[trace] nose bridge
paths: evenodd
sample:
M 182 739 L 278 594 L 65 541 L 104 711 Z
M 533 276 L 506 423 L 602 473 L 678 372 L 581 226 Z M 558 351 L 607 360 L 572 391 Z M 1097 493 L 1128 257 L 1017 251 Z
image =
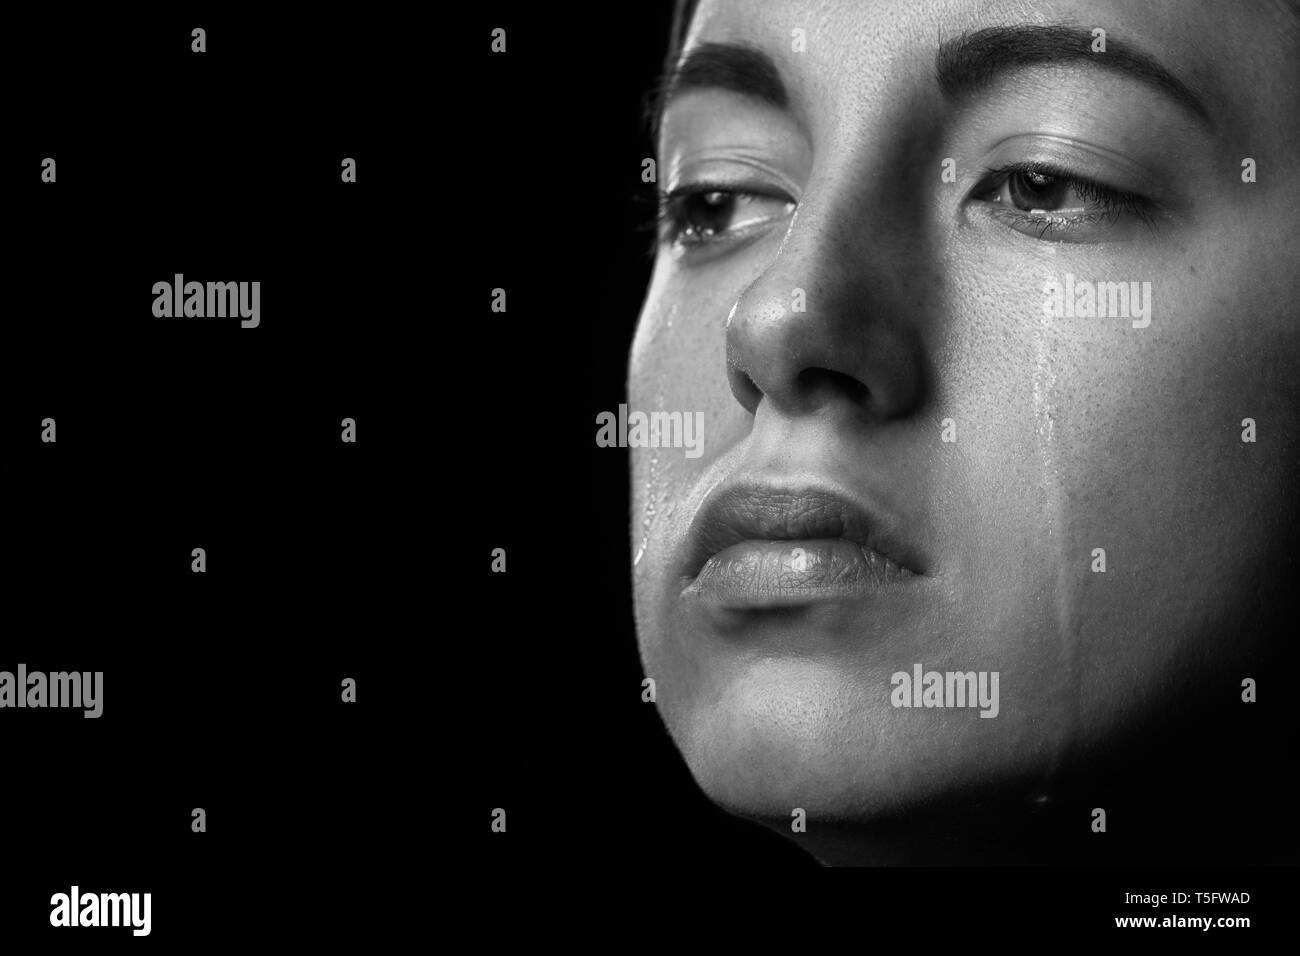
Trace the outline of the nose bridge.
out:
M 909 0 L 873 0 L 872 4 L 855 10 L 852 29 L 835 31 L 826 26 L 809 29 L 805 52 L 787 55 L 795 109 L 801 115 L 813 149 L 809 176 L 775 257 L 751 290 L 763 285 L 764 315 L 775 315 L 775 303 L 801 288 L 811 295 L 810 286 L 818 286 L 823 297 L 855 284 L 873 288 L 875 297 L 884 296 L 903 265 L 916 265 L 920 246 L 925 244 L 922 198 L 939 175 L 938 158 L 942 103 L 932 78 L 933 56 L 915 11 L 909 11 Z M 840 68 L 851 61 L 856 69 Z
M 825 268 L 848 270 L 841 278 L 866 280 L 882 292 L 900 273 L 900 266 L 917 264 L 930 241 L 925 205 L 940 179 L 945 108 L 934 80 L 931 44 L 922 40 L 906 0 L 878 0 L 858 16 L 859 30 L 840 35 L 819 35 L 816 54 L 825 64 L 812 72 L 831 79 L 815 86 L 800 85 L 798 95 L 814 146 L 812 167 L 800 204 L 800 235 L 789 230 L 784 245 L 801 255 L 810 255 Z M 860 70 L 843 70 L 835 66 L 850 58 L 860 64 Z
M 777 250 L 770 262 L 742 294 L 733 312 L 740 314 L 754 334 L 780 333 L 796 315 L 806 313 L 810 290 L 815 300 L 826 289 L 826 281 L 821 277 L 828 267 L 825 256 L 836 254 L 827 232 L 835 227 L 824 210 L 815 207 L 815 188 L 809 188 L 792 214 Z
M 912 257 L 900 254 L 910 241 L 872 212 L 893 201 L 880 195 L 890 187 L 887 178 L 874 173 L 880 164 L 862 154 L 882 148 L 874 144 L 864 150 L 843 150 L 815 167 L 773 258 L 738 299 L 727 325 L 727 357 L 733 392 L 752 412 L 762 397 L 788 414 L 806 412 L 834 400 L 861 405 L 868 402 L 876 412 L 887 412 L 910 400 L 915 377 L 907 369 L 910 347 L 906 326 L 899 323 L 900 291 L 906 284 L 905 270 Z
M 739 298 L 728 324 L 728 354 L 735 348 L 737 364 L 743 368 L 762 357 L 784 356 L 787 361 L 800 362 L 819 352 L 819 326 L 808 321 L 809 309 L 824 308 L 827 295 L 839 294 L 834 285 L 833 266 L 827 259 L 844 254 L 845 250 L 833 240 L 834 222 L 824 205 L 820 208 L 807 201 L 816 196 L 816 186 L 810 183 L 804 199 L 792 215 L 778 248 L 771 261 Z
M 727 326 L 728 375 L 733 394 L 752 413 L 763 400 L 787 418 L 822 411 L 829 405 L 861 411 L 878 420 L 904 414 L 924 399 L 926 327 L 942 284 L 935 272 L 941 245 L 932 233 L 931 210 L 939 177 L 942 110 L 917 25 L 895 15 L 900 9 L 890 0 L 880 9 L 862 10 L 860 35 L 819 33 L 805 55 L 827 60 L 826 69 L 791 72 L 836 78 L 824 84 L 796 85 L 797 108 L 805 117 L 813 151 L 809 174 L 776 253 L 739 298 Z M 834 69 L 832 64 L 850 57 L 868 65 L 865 72 Z
M 824 302 L 830 296 L 865 293 L 878 300 L 886 298 L 907 264 L 918 264 L 918 247 L 925 244 L 924 223 L 920 200 L 924 186 L 922 169 L 933 144 L 922 118 L 921 104 L 901 95 L 894 98 L 886 87 L 870 93 L 846 86 L 827 91 L 822 108 L 831 115 L 812 125 L 819 144 L 815 150 L 809 178 L 773 260 L 747 291 L 759 298 L 760 316 L 775 319 L 779 302 L 797 305 L 796 288 Z

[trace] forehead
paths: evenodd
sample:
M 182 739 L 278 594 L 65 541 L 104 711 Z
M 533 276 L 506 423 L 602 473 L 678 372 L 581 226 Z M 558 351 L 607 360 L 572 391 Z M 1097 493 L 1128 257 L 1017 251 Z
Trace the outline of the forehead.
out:
M 1213 0 L 1043 0 L 1031 4 L 1012 0 L 700 0 L 689 23 L 684 50 L 706 42 L 747 44 L 762 49 L 777 62 L 796 108 L 836 110 L 861 99 L 894 95 L 933 79 L 935 54 L 941 41 L 990 26 L 1065 25 L 1088 30 L 1101 28 L 1110 36 L 1151 51 L 1194 87 L 1204 90 L 1218 112 L 1234 117 L 1259 107 L 1261 101 L 1296 105 L 1300 92 L 1300 23 L 1295 0 L 1245 0 L 1233 5 L 1231 17 Z
M 869 30 L 926 35 L 937 41 L 944 34 L 988 25 L 1063 22 L 1120 30 L 1144 27 L 1176 42 L 1202 41 L 1206 55 L 1228 52 L 1219 44 L 1226 34 L 1233 39 L 1251 35 L 1256 40 L 1275 34 L 1293 46 L 1300 38 L 1300 0 L 1237 0 L 1228 16 L 1218 0 L 964 0 L 696 0 L 683 6 L 689 17 L 687 44 L 703 32 L 716 39 L 717 30 L 746 32 L 743 27 L 802 27 L 812 33 L 821 27 L 835 30 L 855 24 Z

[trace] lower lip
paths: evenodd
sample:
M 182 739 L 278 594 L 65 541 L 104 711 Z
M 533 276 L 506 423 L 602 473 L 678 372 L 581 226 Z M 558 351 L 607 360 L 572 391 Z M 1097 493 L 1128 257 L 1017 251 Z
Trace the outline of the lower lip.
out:
M 903 582 L 916 576 L 878 553 L 846 539 L 816 539 L 812 540 L 750 540 L 739 542 L 710 557 L 685 592 L 710 602 L 737 608 L 783 607 L 816 601 L 860 597 Z

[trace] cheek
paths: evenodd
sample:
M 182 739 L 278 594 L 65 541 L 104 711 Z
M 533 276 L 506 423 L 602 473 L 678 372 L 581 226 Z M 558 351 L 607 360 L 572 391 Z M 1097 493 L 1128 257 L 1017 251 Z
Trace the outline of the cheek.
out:
M 1040 475 L 1045 521 L 1026 525 L 1043 530 L 1042 547 L 1050 541 L 1059 626 L 1070 648 L 1084 724 L 1099 732 L 1133 710 L 1156 706 L 1161 692 L 1181 690 L 1165 678 L 1176 671 L 1195 681 L 1212 679 L 1249 655 L 1267 635 L 1251 626 L 1260 591 L 1293 547 L 1285 530 L 1297 460 L 1293 445 L 1282 437 L 1295 434 L 1294 388 L 1281 373 L 1292 345 L 1276 316 L 1255 313 L 1248 322 L 1232 318 L 1214 293 L 1193 283 L 1157 297 L 1151 325 L 1142 329 L 1109 317 L 1060 320 L 1043 339 L 1044 365 L 1018 360 L 1025 376 L 1035 375 L 1050 386 L 1007 406 L 1010 417 L 1047 423 L 1048 429 L 1005 426 L 996 455 L 982 450 L 975 458 L 1005 462 L 1008 474 Z M 1272 440 L 1242 441 L 1245 418 L 1269 422 Z M 1037 457 L 1039 469 L 1024 467 Z
M 717 464 L 726 449 L 734 449 L 748 431 L 748 415 L 731 394 L 726 375 L 725 320 L 739 292 L 729 293 L 726 280 L 693 286 L 671 278 L 672 269 L 659 264 L 637 327 L 629 365 L 628 412 L 676 414 L 696 425 L 692 437 L 695 447 L 631 447 L 633 552 L 639 581 L 647 570 L 666 572 L 662 561 L 685 530 L 676 524 L 683 501 L 706 470 Z
M 1166 301 L 1149 328 L 1084 332 L 1064 342 L 1060 361 L 1058 434 L 1064 504 L 1076 533 L 1090 537 L 1105 536 L 1124 545 L 1131 573 L 1149 575 L 1149 585 L 1186 594 L 1218 577 L 1230 577 L 1235 558 L 1224 542 L 1267 542 L 1270 518 L 1289 497 L 1286 476 L 1293 473 L 1295 457 L 1287 436 L 1295 433 L 1296 417 L 1279 356 L 1287 343 L 1270 340 L 1268 316 L 1246 324 L 1231 318 L 1194 288 Z M 1272 441 L 1243 442 L 1243 419 L 1268 422 Z M 1177 578 L 1158 574 L 1172 568 L 1182 572 Z M 1215 575 L 1197 573 L 1213 566 Z
M 678 413 L 699 424 L 698 449 L 629 447 L 631 467 L 630 537 L 637 631 L 645 672 L 659 681 L 659 705 L 671 729 L 675 704 L 691 697 L 683 689 L 697 686 L 698 668 L 685 635 L 674 632 L 671 617 L 677 590 L 673 585 L 676 566 L 697 501 L 711 486 L 710 469 L 722 473 L 735 456 L 749 427 L 748 415 L 731 394 L 726 378 L 725 321 L 736 296 L 720 290 L 727 282 L 710 283 L 697 289 L 669 278 L 672 270 L 659 264 L 637 327 L 629 364 L 628 411 Z
M 733 404 L 726 378 L 725 322 L 739 294 L 740 284 L 728 280 L 725 274 L 707 283 L 688 283 L 661 260 L 657 267 L 636 330 L 629 365 L 629 402 L 640 408 L 668 407 L 674 410 L 701 411 L 716 418 L 732 410 Z
M 1068 477 L 1063 503 L 1069 535 L 1080 552 L 1105 549 L 1106 573 L 1089 573 L 1075 584 L 1080 640 L 1091 659 L 1127 663 L 1129 672 L 1154 677 L 1194 661 L 1193 675 L 1229 667 L 1253 650 L 1266 635 L 1250 625 L 1261 585 L 1267 589 L 1292 546 L 1285 531 L 1297 461 L 1292 444 L 1281 437 L 1295 434 L 1297 423 L 1289 385 L 1277 377 L 1287 342 L 1270 340 L 1268 316 L 1255 316 L 1246 324 L 1223 312 L 1211 292 L 1192 287 L 1168 303 L 1163 322 L 1089 352 L 1073 364 L 1061 430 L 1062 473 Z M 1112 701 L 1124 693 L 1124 682 L 1083 673 L 1084 700 Z M 1242 441 L 1246 418 L 1268 423 L 1271 436 Z
M 1234 314 L 1216 291 L 1188 278 L 1155 280 L 1151 324 L 1140 329 L 1124 318 L 1049 318 L 1041 314 L 1042 292 L 1035 279 L 967 272 L 956 265 L 947 322 L 936 327 L 935 417 L 953 417 L 959 440 L 934 464 L 947 498 L 934 502 L 947 527 L 962 528 L 963 553 L 951 557 L 967 614 L 977 611 L 996 622 L 990 633 L 1058 634 L 1062 666 L 1072 671 L 1087 726 L 1100 729 L 1143 701 L 1143 687 L 1160 687 L 1161 675 L 1194 660 L 1198 677 L 1251 650 L 1261 635 L 1238 634 L 1257 602 L 1260 580 L 1287 563 L 1287 522 L 1297 455 L 1287 437 L 1296 433 L 1293 335 L 1280 307 Z M 1168 266 L 1136 263 L 1113 273 L 1123 278 L 1174 275 Z M 1244 418 L 1269 423 L 1270 441 L 1242 442 Z M 1261 285 L 1266 278 L 1234 275 L 1230 282 Z

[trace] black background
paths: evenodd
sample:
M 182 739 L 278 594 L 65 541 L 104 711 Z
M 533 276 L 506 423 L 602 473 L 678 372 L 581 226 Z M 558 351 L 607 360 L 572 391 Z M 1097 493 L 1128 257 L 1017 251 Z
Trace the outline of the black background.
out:
M 395 23 L 379 18 L 282 20 L 175 6 L 163 14 L 36 12 L 6 23 L 5 302 L 6 596 L 0 669 L 103 671 L 103 716 L 92 720 L 73 710 L 3 710 L 3 835 L 0 950 L 32 934 L 41 946 L 209 946 L 261 938 L 381 938 L 393 925 L 384 902 L 410 892 L 404 866 L 426 821 L 432 718 L 420 723 L 437 690 L 424 660 L 431 637 L 427 451 L 427 330 L 437 311 L 415 130 L 417 64 Z M 177 272 L 194 281 L 261 281 L 261 326 L 246 329 L 235 319 L 154 319 L 151 286 Z M 85 892 L 152 892 L 152 936 L 135 939 L 128 929 L 52 929 L 49 897 L 76 884 Z M 342 157 L 357 160 L 357 184 L 340 182 Z M 207 29 L 207 53 L 191 53 L 192 27 Z M 57 444 L 40 442 L 40 421 L 57 420 Z M 57 183 L 40 182 L 44 156 L 57 160 Z M 356 419 L 357 443 L 340 442 L 342 418 Z M 207 573 L 191 573 L 192 548 L 206 549 Z M 190 831 L 194 807 L 207 810 L 207 833 Z M 357 703 L 340 701 L 345 677 L 357 680 Z
M 3 157 L 9 258 L 2 362 L 7 485 L 6 614 L 0 669 L 105 671 L 104 715 L 7 709 L 2 715 L 0 945 L 32 934 L 44 944 L 151 945 L 123 930 L 51 930 L 49 895 L 61 891 L 152 891 L 155 947 L 274 939 L 369 943 L 472 915 L 481 936 L 505 932 L 495 915 L 525 902 L 585 920 L 597 915 L 595 897 L 666 889 L 678 903 L 701 877 L 818 868 L 796 845 L 720 811 L 700 795 L 642 690 L 631 612 L 627 451 L 594 446 L 595 415 L 624 401 L 626 354 L 648 276 L 653 185 L 641 183 L 641 160 L 653 154 L 640 103 L 663 64 L 670 4 L 619 8 L 497 3 L 420 15 L 380 7 L 282 18 L 179 5 L 158 16 L 27 14 L 12 23 L 13 56 L 4 67 L 14 109 Z M 1197 883 L 1184 875 L 1083 871 L 932 872 L 863 871 L 846 895 L 874 924 L 921 927 L 934 913 L 982 915 L 991 939 L 1005 916 L 1079 929 L 1108 924 L 1123 890 Z M 195 281 L 262 281 L 262 323 L 152 318 L 152 284 L 178 272 Z M 1198 889 L 1255 889 L 1271 875 L 1258 871 L 1199 880 Z M 58 419 L 58 444 L 41 444 L 39 421 Z M 358 703 L 339 702 L 342 677 L 358 679 Z M 339 182 L 341 157 L 357 159 L 358 183 Z M 207 548 L 207 574 L 190 573 L 191 548 Z M 358 421 L 356 445 L 338 441 L 343 416 Z M 40 183 L 42 157 L 58 160 L 58 183 Z M 190 53 L 192 27 L 207 29 L 208 53 Z M 190 809 L 207 809 L 208 833 L 190 832 Z M 492 28 L 507 28 L 507 54 L 490 52 Z M 508 549 L 508 573 L 490 573 L 495 547 Z M 490 312 L 492 289 L 507 289 L 508 312 Z M 507 834 L 490 832 L 495 807 L 508 810 Z M 769 884 L 778 902 L 806 884 Z M 1281 900 L 1257 891 L 1252 915 Z

